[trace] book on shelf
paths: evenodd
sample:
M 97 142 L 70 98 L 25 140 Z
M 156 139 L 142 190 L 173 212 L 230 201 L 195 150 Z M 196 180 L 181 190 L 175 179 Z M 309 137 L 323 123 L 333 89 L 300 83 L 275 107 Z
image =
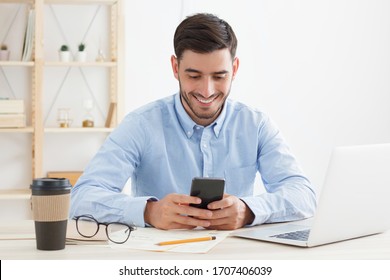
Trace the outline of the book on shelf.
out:
M 0 99 L 0 114 L 23 114 L 24 112 L 24 100 L 22 99 Z
M 82 174 L 84 172 L 80 171 L 48 171 L 47 173 L 47 177 L 50 178 L 64 178 L 68 179 L 71 185 L 74 186 L 79 178 Z
M 28 13 L 28 16 L 24 41 L 22 55 L 22 61 L 31 61 L 32 59 L 32 52 L 34 40 L 35 22 L 35 11 L 34 9 L 30 9 Z
M 18 128 L 25 127 L 26 125 L 26 119 L 25 114 L 0 114 L 0 128 Z
M 105 124 L 105 127 L 110 128 L 111 126 L 114 115 L 115 110 L 116 108 L 116 104 L 115 102 L 111 102 L 109 106 L 109 108 Z

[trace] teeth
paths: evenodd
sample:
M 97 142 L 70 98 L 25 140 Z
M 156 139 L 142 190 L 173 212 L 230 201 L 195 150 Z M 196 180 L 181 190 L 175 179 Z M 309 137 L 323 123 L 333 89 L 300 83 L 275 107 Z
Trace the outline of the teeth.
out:
M 214 102 L 215 97 L 214 97 L 210 99 L 202 99 L 197 97 L 197 100 L 201 102 L 202 103 L 208 104 L 212 102 L 213 100 Z

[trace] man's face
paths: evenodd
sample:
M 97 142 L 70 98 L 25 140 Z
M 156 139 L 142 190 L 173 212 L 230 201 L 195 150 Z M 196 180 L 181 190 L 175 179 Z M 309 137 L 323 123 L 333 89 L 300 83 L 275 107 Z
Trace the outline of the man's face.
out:
M 212 123 L 219 115 L 223 107 L 224 103 L 230 92 L 231 85 L 238 68 L 238 59 L 236 58 L 232 61 L 230 53 L 228 49 L 222 49 L 210 53 L 202 54 L 187 50 L 183 54 L 182 58 L 179 62 L 176 57 L 172 56 L 171 61 L 174 74 L 176 78 L 179 82 L 181 99 L 183 105 L 186 111 L 195 122 L 200 125 L 206 126 Z

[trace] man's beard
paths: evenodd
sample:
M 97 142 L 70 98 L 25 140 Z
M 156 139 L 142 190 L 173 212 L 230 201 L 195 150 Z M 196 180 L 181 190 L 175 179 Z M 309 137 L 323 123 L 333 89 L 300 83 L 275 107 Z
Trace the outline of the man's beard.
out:
M 212 120 L 216 119 L 216 118 L 222 110 L 226 100 L 230 93 L 230 89 L 229 87 L 229 91 L 224 97 L 220 104 L 222 104 L 215 110 L 211 111 L 206 108 L 203 110 L 199 107 L 194 105 L 188 97 L 188 95 L 196 95 L 200 96 L 202 95 L 195 93 L 197 92 L 188 92 L 183 91 L 179 80 L 180 92 L 180 94 L 182 101 L 186 103 L 189 109 L 198 119 L 203 120 Z M 223 97 L 223 93 L 219 92 L 217 92 L 213 94 L 215 95 L 219 95 L 215 98 L 218 98 L 221 94 Z

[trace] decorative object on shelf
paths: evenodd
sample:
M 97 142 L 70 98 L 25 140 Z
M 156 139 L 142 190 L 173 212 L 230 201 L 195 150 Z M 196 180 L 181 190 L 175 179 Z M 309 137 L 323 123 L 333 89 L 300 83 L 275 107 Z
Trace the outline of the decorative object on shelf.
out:
M 9 60 L 9 56 L 10 52 L 8 49 L 7 45 L 3 44 L 2 44 L 0 48 L 0 61 L 7 61 Z
M 104 53 L 102 49 L 99 49 L 98 52 L 98 54 L 96 58 L 96 62 L 103 62 L 105 61 L 105 57 Z
M 110 128 L 112 126 L 112 122 L 113 120 L 116 107 L 117 104 L 115 102 L 111 102 L 109 106 L 109 110 L 108 111 L 106 120 L 105 125 L 105 127 Z
M 59 51 L 59 55 L 61 63 L 62 62 L 69 62 L 70 60 L 71 55 L 69 49 L 69 48 L 66 44 L 62 45 Z
M 0 98 L 0 114 L 23 114 L 25 111 L 24 99 L 14 99 L 4 98 Z
M 24 100 L 14 99 L 0 99 L 0 128 L 18 128 L 25 127 L 26 125 L 26 118 L 25 111 Z
M 85 49 L 86 45 L 84 43 L 80 43 L 78 46 L 78 50 L 76 58 L 78 62 L 84 62 L 86 61 L 86 57 L 87 53 Z
M 59 125 L 60 128 L 66 128 L 70 127 L 72 123 L 72 119 L 70 119 L 70 115 L 69 113 L 70 109 L 68 108 L 59 108 L 58 111 L 58 117 L 57 121 Z
M 102 46 L 102 40 L 103 39 L 99 38 L 99 46 L 97 55 L 95 61 L 98 62 L 104 62 L 105 60 L 105 55 L 101 46 Z
M 83 101 L 83 106 L 86 111 L 86 113 L 83 119 L 82 123 L 82 127 L 94 127 L 94 119 L 92 115 L 93 104 L 93 100 L 91 99 L 87 99 Z
M 31 61 L 33 56 L 33 48 L 35 32 L 35 10 L 33 9 L 29 9 L 27 23 L 25 35 L 23 45 L 22 55 L 21 60 L 24 61 Z
M 47 177 L 50 178 L 67 178 L 73 187 L 76 183 L 78 179 L 82 174 L 84 172 L 80 171 L 48 171 L 47 173 Z
M 0 114 L 0 128 L 21 128 L 26 127 L 26 118 L 25 114 Z

